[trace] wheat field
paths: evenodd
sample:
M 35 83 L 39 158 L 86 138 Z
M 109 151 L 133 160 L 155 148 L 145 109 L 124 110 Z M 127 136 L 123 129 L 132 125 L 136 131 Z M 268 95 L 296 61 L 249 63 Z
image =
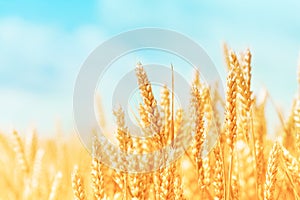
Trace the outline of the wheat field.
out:
M 139 106 L 139 123 L 143 130 L 152 132 L 153 136 L 145 139 L 132 137 L 127 126 L 122 107 L 113 111 L 118 129 L 113 133 L 118 142 L 120 149 L 128 153 L 139 154 L 152 152 L 170 144 L 174 148 L 181 146 L 180 142 L 173 143 L 174 138 L 179 138 L 190 132 L 193 136 L 193 142 L 182 157 L 153 172 L 145 173 L 128 173 L 110 168 L 102 163 L 97 153 L 97 149 L 103 148 L 112 161 L 118 158 L 114 151 L 100 146 L 96 139 L 94 139 L 92 156 L 88 153 L 76 136 L 69 137 L 57 132 L 53 137 L 46 138 L 42 137 L 34 130 L 28 134 L 21 134 L 15 130 L 10 133 L 0 133 L 0 199 L 47 199 L 51 200 L 60 199 L 74 199 L 78 200 L 89 199 L 194 199 L 299 199 L 300 191 L 300 93 L 293 101 L 292 109 L 288 118 L 283 120 L 277 140 L 270 140 L 267 136 L 267 122 L 265 114 L 265 107 L 268 100 L 267 94 L 260 103 L 251 88 L 251 53 L 248 49 L 238 54 L 224 45 L 224 55 L 227 68 L 226 93 L 224 100 L 199 78 L 199 74 L 195 72 L 195 77 L 192 83 L 190 103 L 192 112 L 181 109 L 175 110 L 173 104 L 174 97 L 165 86 L 161 94 L 161 101 L 157 102 L 155 98 L 146 72 L 140 63 L 136 66 L 136 74 L 142 100 Z M 218 137 L 213 149 L 203 156 L 206 142 L 211 137 L 212 121 L 214 122 Z M 217 106 L 224 107 L 224 121 L 217 114 Z M 300 74 L 297 79 L 300 85 Z M 128 164 L 135 161 L 127 160 Z M 143 166 L 148 163 L 139 163 Z

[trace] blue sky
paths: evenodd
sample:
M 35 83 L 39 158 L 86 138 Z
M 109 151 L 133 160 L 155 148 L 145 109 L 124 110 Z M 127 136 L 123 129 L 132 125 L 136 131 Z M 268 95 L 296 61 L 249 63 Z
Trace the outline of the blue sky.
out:
M 114 35 L 131 29 L 145 27 L 157 27 L 171 29 L 189 36 L 201 45 L 212 59 L 222 75 L 225 74 L 221 47 L 222 41 L 227 41 L 229 45 L 239 52 L 248 47 L 253 51 L 253 88 L 257 91 L 263 87 L 267 87 L 276 102 L 286 110 L 289 109 L 297 88 L 296 71 L 298 56 L 300 48 L 300 2 L 295 0 L 281 1 L 260 1 L 256 0 L 244 2 L 240 1 L 170 1 L 140 1 L 136 0 L 128 1 L 105 0 L 101 1 L 74 1 L 70 3 L 66 1 L 38 1 L 34 0 L 24 1 L 14 0 L 8 1 L 0 0 L 0 130 L 5 130 L 13 126 L 20 129 L 34 126 L 43 132 L 51 132 L 56 121 L 60 120 L 67 130 L 72 130 L 72 94 L 75 80 L 83 61 L 97 45 Z

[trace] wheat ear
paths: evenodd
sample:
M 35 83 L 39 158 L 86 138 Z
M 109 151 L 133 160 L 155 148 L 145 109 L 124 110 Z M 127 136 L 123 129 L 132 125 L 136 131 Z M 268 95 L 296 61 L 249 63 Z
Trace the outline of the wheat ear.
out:
M 294 128 L 296 136 L 295 140 L 296 152 L 294 153 L 298 154 L 298 159 L 300 162 L 300 99 L 297 99 L 296 104 L 294 108 L 293 114 Z
M 227 44 L 225 43 L 223 43 L 223 55 L 225 59 L 225 63 L 228 71 L 229 71 L 233 68 L 232 67 L 230 63 L 229 49 Z
M 74 199 L 77 200 L 84 200 L 86 199 L 86 195 L 85 192 L 83 179 L 79 173 L 78 166 L 75 166 L 72 175 L 72 186 L 74 195 Z
M 126 128 L 124 112 L 120 106 L 118 109 L 114 110 L 113 114 L 114 114 L 116 118 L 117 130 L 117 140 L 118 138 L 120 148 L 125 152 L 128 152 L 130 148 L 131 149 L 133 145 L 132 143 L 132 139 L 129 132 L 127 126 Z
M 294 99 L 290 113 L 284 125 L 283 130 L 284 128 L 283 141 L 283 146 L 289 151 L 294 153 L 296 149 L 296 142 L 294 142 L 298 140 L 296 138 L 297 136 L 296 127 L 295 123 L 297 122 L 297 112 L 296 105 L 297 99 Z
M 98 159 L 94 157 L 92 160 L 92 168 L 91 172 L 92 180 L 93 196 L 95 200 L 100 199 L 101 199 L 105 198 L 104 187 L 104 179 L 103 168 L 102 164 Z
M 51 191 L 49 196 L 49 200 L 55 200 L 59 199 L 60 195 L 59 196 L 60 192 L 60 188 L 62 180 L 62 174 L 63 173 L 60 172 L 56 173 L 54 180 L 52 184 Z
M 162 142 L 164 146 L 170 139 L 172 142 L 171 129 L 171 119 L 170 102 L 169 93 L 168 89 L 166 85 L 165 84 L 161 92 L 161 100 L 160 104 L 162 108 L 163 112 L 162 111 L 163 123 L 164 121 L 163 127 L 161 132 Z
M 28 164 L 31 165 L 33 164 L 37 151 L 38 147 L 38 139 L 37 132 L 36 130 L 32 130 L 30 134 L 30 135 L 25 142 L 25 150 L 26 156 L 28 160 Z
M 277 178 L 278 169 L 279 163 L 279 158 L 281 150 L 280 146 L 277 141 L 273 146 L 269 156 L 267 168 L 265 185 L 264 188 L 264 199 L 266 200 L 270 200 L 274 199 L 274 194 Z
M 173 199 L 175 198 L 174 187 L 173 189 L 174 184 L 174 180 L 175 176 L 174 177 L 176 170 L 176 163 L 172 163 L 172 164 L 163 170 L 162 171 L 161 175 L 160 173 L 161 179 L 160 195 L 160 199 Z
M 205 140 L 206 136 L 205 137 L 204 122 L 204 102 L 201 96 L 199 89 L 194 85 L 192 89 L 192 109 L 194 110 L 194 114 L 193 119 L 195 127 L 194 134 L 195 134 L 194 138 L 194 142 L 193 149 L 192 149 L 195 161 L 197 168 L 199 184 L 202 187 L 204 184 L 203 180 L 204 178 L 204 173 L 202 163 L 202 159 L 201 155 L 203 144 Z
M 283 147 L 282 148 L 282 152 L 285 169 L 290 173 L 293 178 L 298 185 L 300 185 L 300 164 L 294 156 L 292 156 L 290 152 Z
M 236 56 L 232 51 L 230 54 L 230 65 L 232 69 L 229 72 L 226 83 L 227 83 L 226 99 L 225 112 L 225 127 L 226 141 L 229 148 L 229 163 L 228 176 L 226 184 L 227 188 L 226 193 L 226 199 L 230 199 L 230 193 L 231 183 L 232 173 L 233 157 L 233 153 L 237 135 L 237 113 L 236 108 L 237 96 L 236 73 L 234 69 L 236 68 L 238 64 Z
M 252 133 L 253 131 L 254 146 L 256 166 L 257 179 L 258 195 L 261 198 L 263 198 L 265 175 L 265 171 L 266 171 L 265 167 L 266 161 L 265 162 L 264 147 L 265 145 L 266 127 L 265 110 L 266 98 L 261 104 L 257 105 L 256 101 L 254 100 L 253 112 L 252 117 L 253 115 L 253 128 Z
M 25 172 L 26 174 L 29 173 L 29 168 L 28 163 L 26 159 L 23 143 L 17 131 L 15 130 L 13 131 L 14 143 L 14 150 L 16 154 L 17 161 L 20 166 L 20 167 L 24 173 Z
M 125 152 L 127 152 L 132 148 L 133 144 L 132 139 L 125 124 L 125 121 L 124 112 L 121 107 L 113 112 L 116 118 L 117 122 L 118 129 L 117 132 L 117 140 L 118 138 L 120 148 Z M 123 198 L 127 199 L 129 195 L 128 194 L 128 174 L 125 172 L 120 172 L 116 171 L 116 177 L 115 177 L 123 193 Z M 129 166 L 129 161 L 127 157 L 122 157 L 123 165 L 123 170 L 127 171 L 127 170 Z
M 160 118 L 160 114 L 157 106 L 157 102 L 154 97 L 154 95 L 152 91 L 152 87 L 149 81 L 146 73 L 141 63 L 138 63 L 136 69 L 136 74 L 138 81 L 139 88 L 147 114 L 148 120 L 150 124 L 151 133 L 154 135 L 155 141 L 158 145 L 160 147 L 162 147 L 162 142 L 163 140 L 161 134 L 161 129 L 162 123 Z
M 225 191 L 224 187 L 225 183 L 224 179 L 224 167 L 223 158 L 221 150 L 220 141 L 218 141 L 218 142 L 215 148 L 214 147 L 215 163 L 214 179 L 213 183 L 215 194 L 215 199 L 220 200 L 224 200 L 225 198 Z

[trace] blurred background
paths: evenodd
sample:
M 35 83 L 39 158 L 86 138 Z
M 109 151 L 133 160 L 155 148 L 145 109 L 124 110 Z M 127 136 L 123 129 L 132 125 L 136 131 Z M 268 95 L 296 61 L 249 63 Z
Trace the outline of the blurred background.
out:
M 75 81 L 81 65 L 93 49 L 106 40 L 115 35 L 128 30 L 144 27 L 154 27 L 165 28 L 177 31 L 191 38 L 203 47 L 214 62 L 225 82 L 225 66 L 222 55 L 222 42 L 226 42 L 237 51 L 242 51 L 248 47 L 252 50 L 253 58 L 253 88 L 256 93 L 262 88 L 267 88 L 276 103 L 287 115 L 297 90 L 296 72 L 298 56 L 300 48 L 300 2 L 295 0 L 279 1 L 261 1 L 255 0 L 243 2 L 239 1 L 173 1 L 169 0 L 165 1 L 140 1 L 136 0 L 126 1 L 107 0 L 97 1 L 45 1 L 30 0 L 26 1 L 12 0 L 8 1 L 0 0 L 0 131 L 6 131 L 13 127 L 22 130 L 35 126 L 41 134 L 50 135 L 55 129 L 55 124 L 59 122 L 65 132 L 73 132 L 72 95 Z M 278 122 L 274 106 L 269 106 L 268 116 L 273 124 Z

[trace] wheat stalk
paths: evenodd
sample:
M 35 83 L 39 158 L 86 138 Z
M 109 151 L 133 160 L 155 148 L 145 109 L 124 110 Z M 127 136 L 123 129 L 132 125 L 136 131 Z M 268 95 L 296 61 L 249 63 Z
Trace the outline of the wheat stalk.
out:
M 233 152 L 236 140 L 237 134 L 237 110 L 236 112 L 237 90 L 236 79 L 237 79 L 235 70 L 234 70 L 238 65 L 237 59 L 235 54 L 231 51 L 230 58 L 230 65 L 232 69 L 229 71 L 227 79 L 226 103 L 225 114 L 225 127 L 226 141 L 229 148 L 229 159 L 230 157 L 229 164 L 227 182 L 227 188 L 226 199 L 230 199 L 230 190 L 232 174 L 233 156 Z
M 265 114 L 265 107 L 266 101 L 264 100 L 262 104 L 258 105 L 255 104 L 253 111 L 253 128 L 252 133 L 253 131 L 254 148 L 256 159 L 255 157 L 256 165 L 257 178 L 258 196 L 263 199 L 264 184 L 265 178 L 265 173 L 266 169 L 265 164 L 266 164 L 264 152 L 265 142 L 265 138 L 267 130 L 266 129 L 266 122 L 264 112 Z

